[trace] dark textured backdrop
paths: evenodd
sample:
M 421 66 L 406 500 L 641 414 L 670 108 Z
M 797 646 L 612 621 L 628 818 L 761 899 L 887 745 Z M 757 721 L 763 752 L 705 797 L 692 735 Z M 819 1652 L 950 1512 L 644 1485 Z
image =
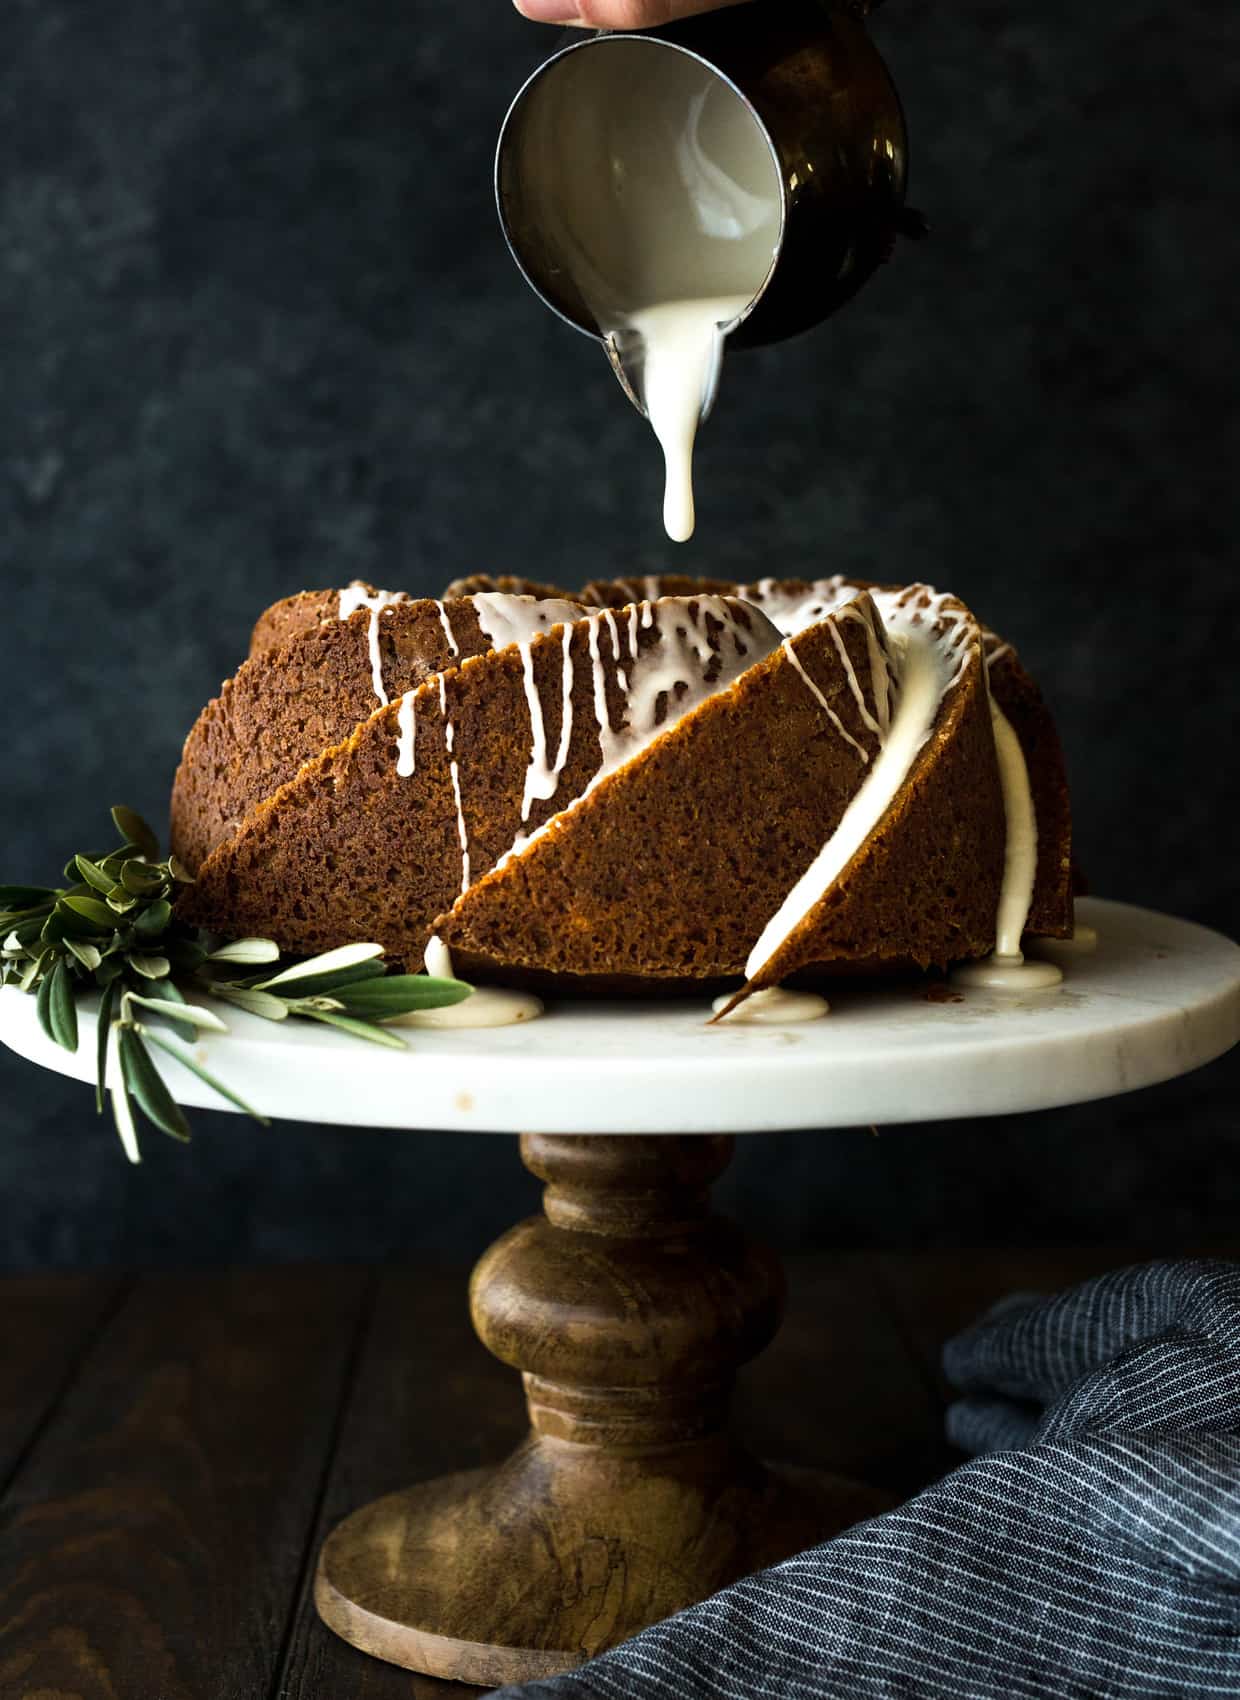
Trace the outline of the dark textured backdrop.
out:
M 1240 931 L 1231 794 L 1235 769 L 1234 416 L 1238 257 L 1223 27 L 1232 0 L 892 0 L 876 30 L 906 101 L 914 145 L 913 201 L 932 217 L 933 241 L 904 253 L 840 317 L 801 342 L 733 359 L 701 448 L 699 537 L 679 553 L 659 534 L 657 455 L 594 348 L 541 310 L 506 259 L 491 207 L 490 152 L 507 97 L 552 40 L 495 0 L 433 7 L 419 0 L 4 0 L 0 18 L 0 519 L 4 608 L 3 875 L 48 876 L 68 849 L 95 842 L 107 804 L 124 798 L 159 819 L 184 730 L 240 656 L 254 613 L 280 594 L 355 577 L 426 592 L 467 569 L 522 570 L 567 582 L 618 571 L 831 572 L 926 579 L 956 590 L 1021 647 L 1058 711 L 1074 774 L 1081 854 L 1096 889 Z M 384 1254 L 424 1245 L 473 1251 L 529 1198 L 510 1140 L 273 1128 L 202 1114 L 188 1152 L 151 1136 L 143 1170 L 130 1171 L 86 1095 L 1 1053 L 3 1260 L 12 1263 Z M 753 1223 L 792 1245 L 1234 1233 L 1240 1191 L 1234 1058 L 1188 1080 L 1110 1104 L 992 1124 L 762 1139 L 745 1147 L 730 1182 Z

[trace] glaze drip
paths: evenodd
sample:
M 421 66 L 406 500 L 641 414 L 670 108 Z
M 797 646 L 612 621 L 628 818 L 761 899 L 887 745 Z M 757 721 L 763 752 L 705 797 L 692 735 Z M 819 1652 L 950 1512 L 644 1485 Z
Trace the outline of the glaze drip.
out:
M 578 619 L 578 627 L 584 626 L 591 674 L 591 700 L 599 744 L 599 766 L 568 810 L 705 699 L 728 686 L 743 672 L 779 647 L 779 634 L 759 611 L 728 597 L 669 598 L 633 606 L 619 615 L 608 608 Z M 571 634 L 566 626 L 561 643 L 561 733 L 555 763 L 548 763 L 541 705 L 532 669 L 526 674 L 532 733 L 525 803 L 553 795 L 568 754 L 572 687 Z M 497 865 L 502 866 L 548 830 L 549 820 L 528 835 L 521 833 Z M 613 725 L 608 680 L 613 680 L 622 700 L 618 722 Z
M 691 708 L 734 681 L 744 671 L 778 647 L 779 635 L 760 614 L 739 608 L 733 599 L 707 596 L 689 599 L 669 598 L 642 606 L 637 630 L 654 630 L 657 642 L 624 654 L 615 615 L 610 609 L 588 617 L 588 646 L 593 672 L 593 698 L 602 761 L 591 787 L 618 769 Z M 614 674 L 624 701 L 618 726 L 611 725 L 606 688 L 607 673 L 602 652 L 602 631 L 607 630 Z M 631 613 L 628 634 L 634 634 Z
M 890 704 L 893 687 L 890 665 L 871 626 L 855 603 L 862 590 L 839 575 L 803 587 L 787 586 L 768 578 L 740 588 L 737 594 L 757 605 L 788 638 L 833 613 L 837 620 L 852 618 L 864 623 L 871 646 L 869 661 L 876 711 L 872 717 L 836 624 L 830 628 L 851 690 L 865 724 L 885 742 L 891 726 Z M 1028 773 L 1019 742 L 1009 722 L 992 700 L 990 706 L 1004 803 L 1006 826 L 1005 863 L 996 924 L 996 960 L 1021 963 L 1020 941 L 1033 896 L 1037 862 L 1037 826 Z M 927 586 L 896 591 L 869 589 L 868 593 L 889 632 L 898 631 L 911 615 L 941 619 L 950 600 Z M 987 669 L 1013 651 L 993 633 L 978 627 Z
M 415 691 L 409 691 L 401 697 L 397 716 L 398 730 L 398 753 L 396 770 L 399 777 L 411 777 L 415 771 L 415 750 L 416 722 L 414 708 Z
M 378 620 L 384 608 L 410 600 L 404 592 L 372 591 L 360 581 L 355 581 L 340 593 L 337 618 L 347 620 L 361 608 L 369 608 L 368 647 L 374 693 L 380 706 L 388 707 L 389 699 L 383 680 L 381 655 L 378 638 Z
M 469 997 L 458 1004 L 409 1012 L 386 1023 L 440 1029 L 481 1029 L 515 1024 L 535 1019 L 545 1011 L 541 1000 L 531 994 L 493 987 L 474 987 Z M 451 956 L 446 946 L 436 937 L 431 937 L 425 949 L 424 964 L 427 974 L 434 977 L 455 978 Z
M 1027 961 L 1018 953 L 1013 959 L 995 953 L 982 961 L 958 965 L 949 976 L 949 983 L 955 987 L 996 992 L 1003 994 L 1020 994 L 1050 990 L 1061 984 L 1063 977 L 1061 969 L 1051 962 Z
M 455 636 L 447 610 L 442 600 L 437 600 L 436 604 L 442 629 L 451 654 L 454 658 L 459 655 L 459 646 Z
M 459 770 L 454 754 L 455 730 L 448 711 L 446 699 L 445 676 L 440 673 L 438 682 L 440 704 L 444 725 L 445 744 L 449 760 L 450 777 L 453 791 L 462 864 L 462 894 L 470 886 L 470 855 L 468 845 L 468 836 L 463 810 Z
M 527 642 L 558 624 L 579 620 L 583 613 L 582 605 L 563 599 L 540 599 L 529 596 L 490 592 L 478 592 L 469 597 L 481 629 L 492 649 L 499 649 L 515 643 Z
M 543 709 L 534 673 L 532 642 L 527 640 L 519 644 L 525 691 L 530 720 L 532 747 L 524 785 L 521 820 L 527 823 L 535 800 L 550 800 L 558 788 L 570 749 L 573 721 L 572 693 L 574 673 L 571 647 L 573 626 L 566 622 L 561 629 L 560 649 L 561 663 L 561 707 L 559 736 L 554 761 L 548 761 L 548 747 Z
M 544 599 L 487 592 L 474 594 L 471 599 L 481 630 L 494 649 L 515 644 L 519 652 L 530 724 L 531 750 L 524 786 L 521 820 L 527 823 L 535 801 L 554 797 L 568 756 L 572 730 L 572 702 L 573 666 L 570 647 L 573 623 L 582 618 L 583 607 L 563 599 Z M 534 671 L 533 640 L 557 626 L 561 626 L 561 705 L 560 728 L 555 758 L 549 761 L 545 719 Z
M 791 639 L 784 639 L 781 647 L 785 655 L 829 719 L 836 730 L 855 750 L 863 763 L 868 764 L 870 758 L 868 750 L 849 733 L 818 686 L 808 674 L 793 648 Z M 833 627 L 832 636 L 838 638 Z
M 1032 901 L 1037 867 L 1037 827 L 1027 767 L 1018 739 L 1008 719 L 991 698 L 990 707 L 1003 796 L 1006 825 L 1005 861 L 996 929 L 995 957 L 1009 961 L 1021 961 L 1021 939 Z
M 876 694 L 879 680 L 889 677 L 889 661 L 895 672 L 894 708 L 878 718 L 887 722 L 880 732 L 880 750 L 833 834 L 765 926 L 746 963 L 746 981 L 752 983 L 800 925 L 868 839 L 899 792 L 932 731 L 943 699 L 962 676 L 970 651 L 980 638 L 977 626 L 960 604 L 921 585 L 896 593 L 871 593 L 883 616 L 888 643 L 873 670 Z

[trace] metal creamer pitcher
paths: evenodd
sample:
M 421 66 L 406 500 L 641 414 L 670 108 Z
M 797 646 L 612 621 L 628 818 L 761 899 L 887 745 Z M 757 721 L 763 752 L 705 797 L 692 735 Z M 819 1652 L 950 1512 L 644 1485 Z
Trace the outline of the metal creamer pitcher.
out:
M 506 241 L 525 279 L 548 306 L 578 330 L 601 339 L 629 398 L 645 412 L 622 342 L 600 318 L 598 288 L 583 287 L 583 258 L 563 205 L 565 174 L 576 167 L 546 140 L 556 134 L 552 112 L 588 111 L 605 78 L 614 89 L 617 62 L 603 57 L 624 52 L 624 74 L 637 92 L 670 53 L 689 56 L 746 107 L 770 151 L 780 207 L 769 265 L 747 306 L 726 329 L 729 346 L 762 344 L 788 337 L 823 320 L 848 300 L 892 252 L 897 235 L 922 235 L 925 222 L 904 205 L 909 160 L 904 114 L 892 80 L 864 25 L 867 0 L 753 0 L 647 32 L 605 32 L 575 40 L 543 63 L 518 91 L 501 128 L 495 164 L 496 201 Z M 713 400 L 717 371 L 703 396 L 702 418 Z M 623 173 L 624 160 L 610 160 L 609 168 Z

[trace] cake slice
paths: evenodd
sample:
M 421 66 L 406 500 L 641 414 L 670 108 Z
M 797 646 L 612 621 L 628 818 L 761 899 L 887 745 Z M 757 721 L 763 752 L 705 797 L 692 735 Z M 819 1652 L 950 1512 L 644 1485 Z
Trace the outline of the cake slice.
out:
M 464 892 L 435 930 L 466 971 L 626 985 L 717 979 L 744 973 L 758 938 L 844 824 L 913 714 L 919 753 L 913 772 L 856 857 L 882 869 L 864 888 L 870 902 L 850 905 L 850 927 L 831 931 L 818 906 L 797 933 L 789 969 L 826 961 L 943 963 L 988 952 L 994 940 L 1004 860 L 1004 806 L 985 685 L 980 628 L 953 598 L 910 611 L 895 641 L 911 643 L 907 629 L 925 624 L 937 660 L 933 694 L 922 703 L 872 599 L 863 593 L 778 648 L 566 811 L 522 850 Z
M 250 656 L 281 647 L 301 635 L 342 617 L 346 618 L 362 604 L 353 598 L 359 593 L 366 599 L 378 599 L 382 603 L 407 600 L 403 593 L 385 592 L 356 580 L 347 590 L 328 589 L 305 591 L 281 600 L 264 610 L 253 627 L 248 652 Z
M 608 609 L 525 636 L 437 674 L 368 716 L 347 738 L 303 765 L 293 778 L 251 809 L 237 831 L 211 851 L 180 903 L 187 920 L 231 936 L 261 933 L 292 952 L 313 953 L 356 939 L 374 940 L 412 967 L 418 966 L 433 925 L 461 893 L 571 804 L 662 738 L 702 701 L 723 690 L 779 646 L 779 636 L 759 612 L 735 599 L 702 597 L 636 605 L 620 615 Z
M 1061 938 L 1071 936 L 1073 925 L 1073 892 L 1080 882 L 1074 871 L 1070 799 L 1064 755 L 1055 724 L 1039 690 L 1011 644 L 983 625 L 981 631 L 990 691 L 995 704 L 1011 724 L 1026 762 L 1036 821 L 1036 877 L 1025 929 L 1032 934 Z M 902 594 L 902 587 L 838 575 L 816 580 L 768 577 L 746 583 L 680 575 L 661 575 L 638 580 L 595 581 L 580 592 L 583 602 L 606 605 L 625 598 L 638 586 L 644 595 L 734 594 L 760 608 L 784 636 L 798 634 L 864 591 L 872 592 L 885 607 Z
M 415 600 L 354 585 L 344 592 L 313 593 L 314 603 L 336 611 L 290 633 L 281 644 L 261 644 L 199 717 L 188 737 L 174 783 L 171 806 L 171 841 L 176 854 L 193 874 L 218 844 L 234 833 L 250 810 L 294 776 L 303 763 L 343 740 L 376 709 L 461 661 L 583 613 L 577 604 L 486 593 L 456 601 Z
M 800 971 L 878 966 L 893 961 L 940 967 L 991 951 L 1006 901 L 1022 896 L 1021 917 L 1028 908 L 1034 868 L 1027 867 L 1029 889 L 1011 894 L 1007 779 L 986 678 L 983 630 L 957 599 L 916 585 L 898 593 L 874 593 L 889 640 L 898 653 L 896 701 L 879 755 L 840 820 L 759 933 L 745 963 L 746 993 L 777 984 Z

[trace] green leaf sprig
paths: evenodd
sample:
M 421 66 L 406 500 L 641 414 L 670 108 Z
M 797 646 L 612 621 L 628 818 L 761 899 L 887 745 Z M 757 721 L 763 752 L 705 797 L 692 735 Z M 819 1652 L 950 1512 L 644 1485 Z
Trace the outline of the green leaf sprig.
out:
M 265 1125 L 267 1120 L 204 1067 L 167 1029 L 192 1045 L 201 1033 L 228 1033 L 224 1020 L 196 999 L 213 999 L 267 1019 L 308 1018 L 390 1048 L 405 1048 L 405 1039 L 381 1023 L 408 1012 L 459 1003 L 473 990 L 459 980 L 388 972 L 380 944 L 355 943 L 282 967 L 279 945 L 261 937 L 223 942 L 180 920 L 175 909 L 176 888 L 192 880 L 174 856 L 160 861 L 157 837 L 141 817 L 119 805 L 111 813 L 121 843 L 101 856 L 74 855 L 65 867 L 65 888 L 0 884 L 0 982 L 36 995 L 38 1019 L 50 1039 L 73 1053 L 78 1049 L 78 1000 L 98 992 L 96 1109 L 109 1097 L 117 1131 L 129 1160 L 140 1161 L 136 1111 L 158 1129 L 179 1141 L 190 1138 L 188 1122 L 157 1068 L 151 1049 L 173 1057 L 227 1101 Z

